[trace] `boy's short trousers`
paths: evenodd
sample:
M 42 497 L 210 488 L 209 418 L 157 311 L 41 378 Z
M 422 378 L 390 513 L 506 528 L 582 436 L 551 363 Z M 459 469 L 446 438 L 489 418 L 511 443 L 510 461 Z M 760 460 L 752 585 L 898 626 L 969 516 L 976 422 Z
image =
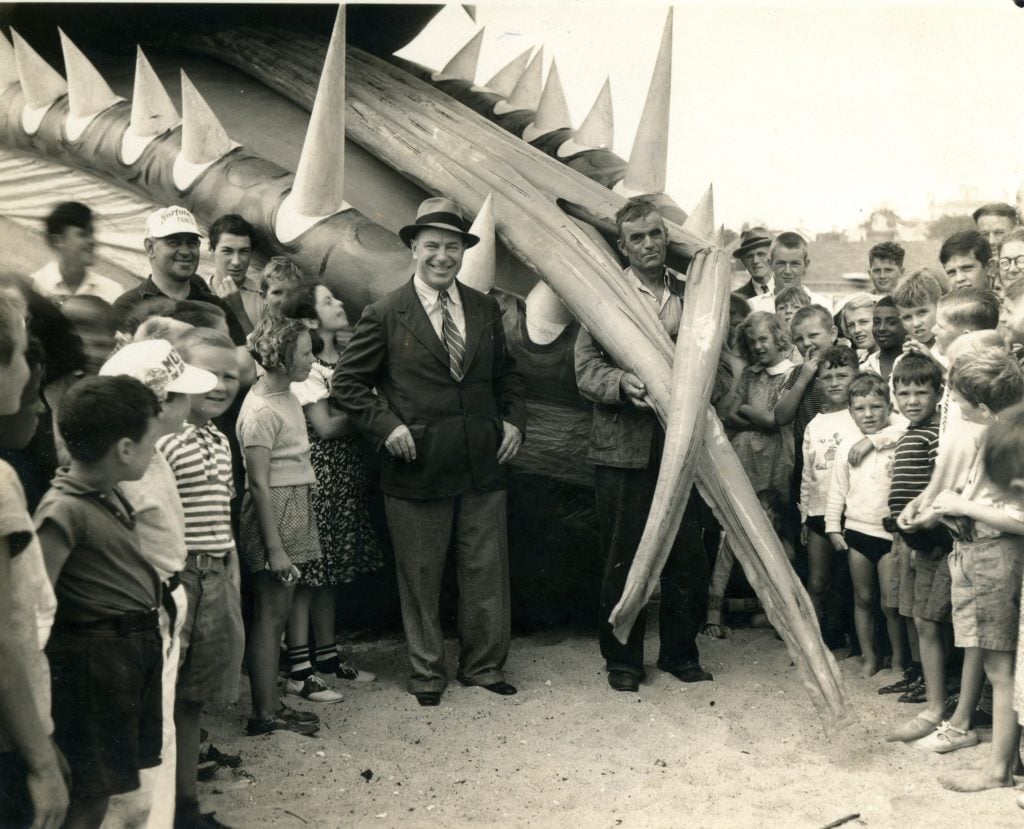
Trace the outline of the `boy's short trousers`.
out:
M 1015 651 L 1020 617 L 1021 580 L 1024 569 L 1024 537 L 1008 535 L 971 542 L 957 542 L 949 559 L 952 587 L 952 614 L 956 647 L 974 647 L 997 651 Z
M 135 790 L 139 785 L 139 770 L 160 764 L 162 736 L 161 690 L 162 644 L 159 630 L 155 629 L 123 635 L 113 630 L 92 630 L 70 629 L 59 624 L 54 628 L 46 650 L 50 662 L 53 691 L 54 739 L 69 763 L 72 775 L 72 798 L 100 798 Z
M 916 551 L 913 576 L 914 590 L 912 616 L 917 619 L 939 623 L 949 622 L 951 618 L 951 580 L 947 553 L 935 560 L 926 553 Z
M 826 536 L 825 525 L 825 519 L 824 515 L 819 515 L 815 516 L 808 516 L 805 522 L 806 526 L 812 531 L 822 536 Z
M 230 581 L 226 567 L 226 559 L 205 554 L 189 554 L 185 567 L 178 576 L 186 591 L 188 604 L 184 625 L 181 632 L 181 654 L 176 693 L 178 699 L 194 702 L 226 703 L 235 701 L 244 647 L 244 634 L 239 590 Z
M 938 524 L 933 527 L 912 532 L 898 531 L 909 547 L 915 550 L 929 552 L 938 547 L 945 553 L 951 552 L 953 545 L 953 537 L 948 527 L 942 524 Z
M 863 533 L 854 530 L 846 529 L 843 534 L 848 545 L 866 558 L 873 564 L 877 565 L 880 559 L 892 550 L 892 541 Z

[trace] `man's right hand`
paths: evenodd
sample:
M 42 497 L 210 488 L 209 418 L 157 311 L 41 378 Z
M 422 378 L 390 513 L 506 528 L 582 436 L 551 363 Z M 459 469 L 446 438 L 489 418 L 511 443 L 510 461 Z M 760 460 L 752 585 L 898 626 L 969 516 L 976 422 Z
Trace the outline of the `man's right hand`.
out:
M 391 455 L 407 462 L 413 462 L 416 458 L 416 449 L 414 440 L 410 431 L 406 425 L 402 424 L 395 428 L 384 441 L 384 446 Z
M 620 382 L 620 391 L 623 397 L 630 401 L 636 408 L 646 409 L 650 408 L 649 404 L 645 401 L 646 387 L 642 381 L 635 375 L 629 372 L 624 372 L 621 377 Z
M 63 825 L 69 801 L 68 789 L 59 764 L 56 759 L 37 768 L 29 768 L 26 782 L 35 817 L 32 827 L 40 827 L 40 829 L 56 829 Z

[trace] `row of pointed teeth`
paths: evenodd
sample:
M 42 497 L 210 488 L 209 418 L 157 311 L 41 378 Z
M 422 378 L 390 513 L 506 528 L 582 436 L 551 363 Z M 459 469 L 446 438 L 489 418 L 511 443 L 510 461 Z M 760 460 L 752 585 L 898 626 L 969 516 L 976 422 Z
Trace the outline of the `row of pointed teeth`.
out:
M 529 49 L 516 57 L 483 86 L 473 88 L 498 94 L 502 98 L 493 106 L 494 115 L 501 115 L 523 110 L 535 110 L 534 121 L 523 130 L 523 139 L 530 142 L 559 129 L 572 129 L 572 123 L 556 63 L 552 60 L 546 81 L 543 81 L 543 46 L 531 58 Z M 623 196 L 664 192 L 667 160 L 673 14 L 669 9 L 645 106 L 634 142 L 625 178 L 616 188 Z M 606 79 L 591 109 L 574 136 L 566 140 L 558 150 L 559 157 L 566 157 L 588 149 L 611 149 L 614 136 L 614 120 L 610 87 L 610 79 Z M 442 68 L 431 76 L 434 81 L 456 80 L 474 83 L 485 30 L 481 28 Z
M 336 19 L 317 96 L 292 189 L 279 210 L 277 234 L 282 243 L 291 241 L 321 219 L 350 208 L 344 200 L 345 20 L 343 9 Z M 203 171 L 238 147 L 186 73 L 181 69 L 181 116 L 143 51 L 138 47 L 130 117 L 120 145 L 121 162 L 134 165 L 152 141 L 181 126 L 181 147 L 172 167 L 175 186 L 183 191 L 192 185 Z M 63 78 L 12 28 L 13 45 L 0 32 L 0 91 L 19 83 L 25 100 L 20 121 L 25 134 L 34 135 L 52 106 L 65 95 L 68 100 L 68 114 L 63 126 L 67 141 L 76 142 L 100 114 L 125 101 L 115 94 L 97 69 L 63 31 L 58 30 L 68 78 Z

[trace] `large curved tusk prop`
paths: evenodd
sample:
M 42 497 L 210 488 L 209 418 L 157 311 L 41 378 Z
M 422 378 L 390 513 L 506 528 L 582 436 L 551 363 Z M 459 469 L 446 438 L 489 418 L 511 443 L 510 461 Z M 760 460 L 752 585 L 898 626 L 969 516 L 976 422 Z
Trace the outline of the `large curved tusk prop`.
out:
M 665 427 L 665 445 L 648 521 L 630 569 L 622 597 L 611 613 L 610 621 L 615 636 L 625 644 L 638 614 L 653 593 L 672 547 L 695 479 L 695 463 L 703 443 L 703 430 L 727 325 L 731 273 L 722 250 L 715 250 L 709 253 L 701 252 L 694 258 L 687 278 L 686 295 L 674 355 L 671 400 Z
M 765 609 L 771 623 L 782 637 L 800 673 L 803 683 L 827 734 L 856 722 L 842 683 L 841 674 L 834 658 L 822 642 L 814 609 L 751 487 L 748 478 L 717 417 L 709 412 L 705 432 L 706 455 L 714 462 L 700 463 L 697 485 L 728 535 L 731 548 Z

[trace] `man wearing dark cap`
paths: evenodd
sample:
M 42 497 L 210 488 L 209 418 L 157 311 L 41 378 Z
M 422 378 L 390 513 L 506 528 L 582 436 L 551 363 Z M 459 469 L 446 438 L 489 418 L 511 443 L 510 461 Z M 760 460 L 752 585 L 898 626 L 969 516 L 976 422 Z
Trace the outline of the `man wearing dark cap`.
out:
M 365 309 L 331 379 L 333 399 L 373 444 L 386 450 L 380 479 L 395 556 L 403 619 L 412 669 L 407 688 L 423 706 L 438 705 L 447 682 L 439 603 L 442 575 L 450 543 L 455 541 L 458 585 L 459 681 L 503 695 L 516 694 L 516 688 L 505 681 L 503 670 L 510 642 L 510 606 L 504 466 L 517 453 L 525 429 L 526 409 L 522 383 L 506 347 L 498 302 L 456 281 L 465 249 L 477 243 L 457 205 L 447 198 L 429 198 L 420 205 L 415 222 L 401 229 L 399 235 L 412 252 L 416 272 L 406 284 Z
M 771 245 L 773 240 L 771 235 L 764 227 L 758 226 L 743 231 L 740 242 L 733 255 L 740 260 L 750 275 L 750 279 L 734 292 L 746 298 L 750 298 L 762 294 L 775 294 L 774 276 L 769 262 Z

